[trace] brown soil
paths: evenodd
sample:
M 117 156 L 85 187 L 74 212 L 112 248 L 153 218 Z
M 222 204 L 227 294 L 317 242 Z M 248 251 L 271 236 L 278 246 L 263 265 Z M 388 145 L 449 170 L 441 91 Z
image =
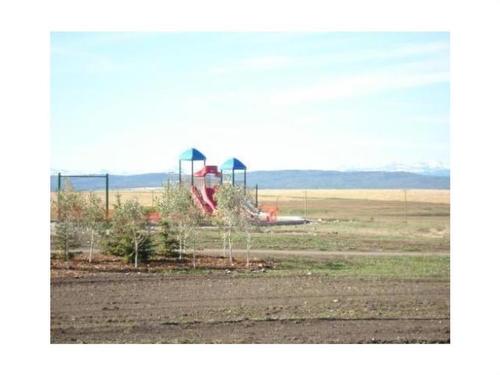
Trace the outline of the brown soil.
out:
M 449 281 L 352 280 L 323 276 L 273 276 L 266 273 L 233 271 L 229 274 L 222 270 L 202 275 L 169 275 L 158 273 L 81 272 L 76 276 L 66 273 L 59 275 L 56 268 L 51 281 L 51 342 L 56 343 L 381 343 L 446 343 L 450 341 L 449 304 Z
M 79 254 L 74 256 L 71 260 L 67 261 L 60 259 L 51 259 L 51 278 L 72 277 L 81 277 L 90 273 L 111 272 L 130 273 L 134 272 L 139 273 L 149 273 L 185 270 L 193 270 L 193 264 L 192 254 L 187 254 L 181 259 L 176 258 L 158 259 L 149 260 L 147 263 L 139 263 L 136 269 L 132 263 L 128 263 L 119 257 L 96 253 L 93 257 L 93 263 L 88 262 L 88 254 Z M 195 268 L 199 270 L 231 270 L 260 271 L 274 266 L 271 261 L 258 260 L 254 258 L 250 259 L 248 266 L 244 257 L 234 258 L 232 264 L 230 264 L 227 257 L 219 256 L 195 256 Z

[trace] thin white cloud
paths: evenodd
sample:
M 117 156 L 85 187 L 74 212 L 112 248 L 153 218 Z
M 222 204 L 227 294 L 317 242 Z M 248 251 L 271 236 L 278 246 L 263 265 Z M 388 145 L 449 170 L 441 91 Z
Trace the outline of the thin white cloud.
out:
M 291 57 L 283 56 L 267 56 L 263 57 L 252 58 L 241 61 L 240 66 L 244 69 L 255 69 L 260 70 L 280 68 L 291 65 L 295 61 Z
M 333 79 L 328 82 L 285 91 L 277 93 L 271 95 L 270 100 L 271 104 L 284 105 L 289 105 L 320 101 L 324 101 L 348 98 L 378 93 L 391 90 L 416 87 L 437 83 L 447 82 L 449 79 L 449 73 L 444 71 L 432 72 L 416 72 L 386 71 L 384 72 L 379 72 L 341 77 Z
M 364 61 L 371 62 L 383 60 L 391 60 L 409 58 L 424 58 L 427 56 L 435 56 L 441 53 L 449 53 L 449 44 L 444 42 L 430 42 L 428 43 L 404 44 L 396 46 L 392 48 L 387 47 L 378 49 L 370 49 L 350 51 L 342 53 L 324 54 L 305 56 L 272 55 L 249 57 L 235 61 L 229 64 L 215 66 L 209 69 L 210 73 L 219 75 L 229 73 L 245 71 L 259 71 L 288 68 L 306 68 L 319 67 L 334 64 L 355 63 Z M 419 60 L 414 63 L 418 64 Z
M 82 70 L 89 73 L 110 73 L 124 71 L 128 66 L 125 62 L 117 60 L 104 54 L 100 53 L 89 52 L 83 49 L 79 49 L 72 47 L 57 46 L 53 45 L 51 49 L 52 56 L 56 58 L 56 62 L 60 60 L 66 62 L 65 69 L 68 70 L 74 69 L 78 71 Z M 73 65 L 68 65 L 67 62 L 72 62 Z
M 259 71 L 277 69 L 293 66 L 297 64 L 297 59 L 289 56 L 262 56 L 258 57 L 253 57 L 240 60 L 229 65 L 223 65 L 210 68 L 210 73 L 218 75 L 234 72 L 249 71 Z
M 425 125 L 440 126 L 445 125 L 443 126 L 448 126 L 450 121 L 449 116 L 448 114 L 430 114 L 426 115 L 417 115 L 412 118 L 412 123 L 416 124 L 417 125 Z
M 368 61 L 403 58 L 421 56 L 445 52 L 449 52 L 449 47 L 448 43 L 440 42 L 434 42 L 430 43 L 405 44 L 392 48 L 370 49 L 337 54 L 330 56 L 330 62 L 341 62 L 345 63 L 350 62 L 357 62 Z

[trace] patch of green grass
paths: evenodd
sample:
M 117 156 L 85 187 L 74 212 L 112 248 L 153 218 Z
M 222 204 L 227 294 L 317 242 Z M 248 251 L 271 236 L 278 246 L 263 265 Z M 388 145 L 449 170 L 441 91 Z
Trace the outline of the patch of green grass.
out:
M 275 269 L 268 269 L 264 272 L 255 273 L 245 269 L 232 271 L 228 277 L 276 277 L 294 275 L 316 275 L 362 279 L 390 279 L 411 280 L 415 279 L 450 280 L 450 256 L 401 256 L 379 255 L 374 256 L 358 255 L 352 256 L 338 256 L 328 260 L 316 259 L 308 257 L 292 257 L 284 259 L 274 259 Z M 224 270 L 214 270 L 199 268 L 195 269 L 188 268 L 164 271 L 164 275 L 194 275 L 225 274 Z
M 262 227 L 255 228 L 252 234 L 251 247 L 255 249 L 288 250 L 298 250 L 311 249 L 325 251 L 409 251 L 416 252 L 445 251 L 449 250 L 449 232 L 444 230 L 441 235 L 429 237 L 428 233 L 444 227 L 444 223 L 431 221 L 427 222 L 421 221 L 405 224 L 387 221 L 367 221 L 351 220 L 353 221 L 324 222 L 298 226 L 284 226 Z M 204 228 L 200 233 L 196 243 L 202 248 L 222 248 L 222 240 L 221 235 L 216 228 Z M 237 233 L 233 233 L 233 248 L 245 248 L 247 243 L 244 235 Z
M 277 270 L 293 273 L 302 273 L 321 274 L 333 276 L 343 276 L 361 278 L 388 278 L 411 279 L 421 278 L 440 279 L 449 279 L 450 271 L 450 260 L 448 256 L 350 256 L 327 261 L 316 260 L 304 258 L 295 258 L 279 261 L 277 261 Z

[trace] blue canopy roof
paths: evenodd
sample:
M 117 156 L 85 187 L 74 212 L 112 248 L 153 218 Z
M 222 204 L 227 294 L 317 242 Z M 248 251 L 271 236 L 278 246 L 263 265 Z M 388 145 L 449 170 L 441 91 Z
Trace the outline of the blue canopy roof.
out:
M 241 161 L 235 158 L 230 158 L 223 163 L 220 168 L 222 170 L 246 170 L 247 168 Z
M 180 160 L 187 161 L 193 161 L 206 160 L 206 157 L 198 150 L 194 148 L 190 148 L 190 149 L 184 151 L 179 157 Z

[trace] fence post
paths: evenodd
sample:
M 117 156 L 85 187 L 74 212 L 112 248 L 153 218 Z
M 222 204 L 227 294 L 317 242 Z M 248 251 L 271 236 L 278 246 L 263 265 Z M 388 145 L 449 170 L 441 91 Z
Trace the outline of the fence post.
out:
M 58 175 L 58 179 L 57 196 L 57 217 L 58 223 L 60 220 L 60 200 L 61 182 L 61 174 L 59 171 Z

